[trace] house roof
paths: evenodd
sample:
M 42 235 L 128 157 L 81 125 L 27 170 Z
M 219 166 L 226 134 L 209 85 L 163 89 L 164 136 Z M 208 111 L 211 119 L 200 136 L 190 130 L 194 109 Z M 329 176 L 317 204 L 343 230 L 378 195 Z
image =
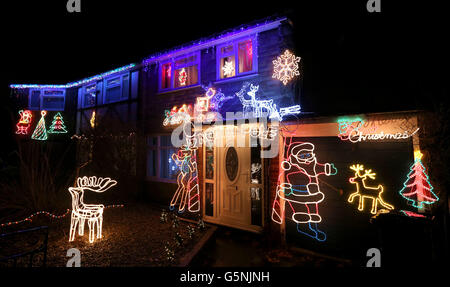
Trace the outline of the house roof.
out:
M 208 37 L 203 38 L 169 49 L 151 55 L 145 58 L 142 62 L 142 64 L 146 65 L 183 54 L 195 51 L 216 45 L 228 41 L 259 32 L 269 30 L 279 26 L 281 22 L 287 19 L 286 17 L 274 16 L 273 16 L 241 25 L 240 26 L 217 33 Z M 102 79 L 113 74 L 131 69 L 137 65 L 133 63 L 101 74 L 99 74 L 77 81 L 59 85 L 49 84 L 11 84 L 9 88 L 16 89 L 37 88 L 60 89 L 70 88 L 89 83 L 90 82 Z
M 31 88 L 39 88 L 60 89 L 71 88 L 76 86 L 85 84 L 94 81 L 102 79 L 113 74 L 128 70 L 136 66 L 136 64 L 128 64 L 128 65 L 114 69 L 104 73 L 89 77 L 90 78 L 85 78 L 81 80 L 60 85 L 55 85 L 49 84 L 45 85 L 35 84 L 12 84 L 11 83 L 10 88 L 20 89 Z
M 175 47 L 151 55 L 145 58 L 142 63 L 146 65 L 153 62 L 157 62 L 183 54 L 207 48 L 228 41 L 259 32 L 269 30 L 279 26 L 281 22 L 287 19 L 286 17 L 274 16 L 264 18 L 264 19 L 241 25 L 237 27 L 220 32 L 210 36 L 206 37 Z

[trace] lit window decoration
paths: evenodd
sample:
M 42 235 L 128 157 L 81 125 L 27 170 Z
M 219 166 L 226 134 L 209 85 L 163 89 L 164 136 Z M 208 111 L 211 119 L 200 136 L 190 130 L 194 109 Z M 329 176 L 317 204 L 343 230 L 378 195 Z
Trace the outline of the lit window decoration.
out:
M 354 171 L 355 176 L 350 178 L 349 182 L 356 185 L 356 192 L 352 193 L 348 198 L 348 202 L 352 203 L 355 197 L 358 196 L 359 198 L 358 210 L 363 212 L 364 208 L 365 199 L 369 199 L 372 201 L 371 212 L 373 214 L 377 214 L 378 204 L 389 210 L 393 210 L 395 207 L 385 202 L 384 201 L 381 196 L 385 188 L 381 184 L 376 187 L 371 187 L 366 184 L 367 178 L 374 179 L 376 178 L 376 174 L 371 169 L 365 170 L 363 165 L 358 164 L 350 166 L 350 169 Z M 359 173 L 364 170 L 364 174 Z
M 325 197 L 324 193 L 320 191 L 319 180 L 320 175 L 332 176 L 338 173 L 333 163 L 318 164 L 314 151 L 315 147 L 312 143 L 306 142 L 291 142 L 287 147 L 287 158 L 283 159 L 280 165 L 280 169 L 276 194 L 272 210 L 272 220 L 281 225 L 285 219 L 286 213 L 286 203 L 289 210 L 292 213 L 291 218 L 297 225 L 297 231 L 319 241 L 326 241 L 326 235 L 323 231 L 319 230 L 317 224 L 321 222 L 322 218 L 319 213 L 318 208 L 318 204 L 323 201 Z M 283 201 L 283 205 L 280 201 Z
M 91 116 L 90 123 L 91 128 L 95 128 L 96 113 L 97 112 L 93 111 Z
M 72 197 L 72 210 L 70 231 L 69 238 L 69 242 L 74 241 L 77 227 L 78 227 L 78 233 L 80 236 L 84 235 L 84 225 L 86 220 L 88 221 L 89 231 L 89 242 L 93 243 L 96 237 L 98 239 L 102 237 L 102 228 L 104 204 L 85 204 L 83 201 L 84 191 L 92 191 L 100 193 L 105 191 L 117 184 L 117 181 L 108 178 L 104 178 L 93 176 L 89 177 L 83 176 L 85 177 L 78 177 L 76 187 L 69 187 L 69 191 Z M 95 237 L 95 228 L 97 232 Z
M 233 76 L 235 72 L 235 70 L 234 65 L 232 61 L 225 61 L 225 62 L 222 68 L 224 77 L 225 76 Z
M 24 110 L 26 111 L 21 110 L 19 111 L 20 119 L 16 126 L 17 127 L 16 134 L 21 134 L 26 135 L 29 133 L 29 129 L 31 124 L 32 118 L 32 112 L 29 110 Z
M 67 133 L 66 127 L 64 123 L 62 115 L 61 115 L 59 111 L 54 117 L 51 125 L 48 131 L 48 133 L 52 134 L 53 133 Z
M 418 150 L 414 152 L 415 163 L 410 167 L 410 170 L 407 180 L 403 183 L 404 187 L 399 191 L 400 195 L 411 203 L 416 208 L 423 208 L 423 204 L 432 204 L 439 200 L 439 199 L 433 191 L 433 188 L 429 180 L 429 178 L 421 161 L 423 154 Z
M 243 113 L 244 117 L 248 117 L 252 115 L 254 117 L 260 117 L 266 113 L 270 119 L 275 119 L 279 121 L 283 121 L 283 116 L 288 115 L 294 115 L 300 113 L 300 106 L 298 105 L 282 108 L 278 111 L 276 104 L 273 103 L 273 99 L 265 100 L 260 100 L 256 99 L 256 93 L 259 89 L 259 85 L 255 85 L 245 82 L 242 87 L 241 90 L 234 94 L 239 98 L 243 108 Z M 251 99 L 246 99 L 244 95 L 249 87 L 247 94 Z
M 294 55 L 287 49 L 281 56 L 278 56 L 276 60 L 273 60 L 274 69 L 272 78 L 275 78 L 281 81 L 285 85 L 292 79 L 296 76 L 300 75 L 298 70 L 299 64 L 301 58 Z
M 185 69 L 186 68 L 182 68 L 179 72 L 179 74 L 178 78 L 180 86 L 184 86 L 186 85 L 187 77 L 187 73 Z
M 174 106 L 171 110 L 166 110 L 165 113 L 165 118 L 163 122 L 164 127 L 165 126 L 170 125 L 175 125 L 179 124 L 183 122 L 190 122 L 191 120 L 192 109 L 191 105 L 188 105 L 184 104 L 179 108 L 176 107 L 178 106 Z
M 31 137 L 32 139 L 37 140 L 47 140 L 48 137 L 47 134 L 45 123 L 45 115 L 48 113 L 44 110 L 42 111 L 41 112 L 41 118 L 38 123 Z
M 200 201 L 198 179 L 198 174 L 196 156 L 197 147 L 190 145 L 184 145 L 178 152 L 173 154 L 172 158 L 176 163 L 180 171 L 177 177 L 177 181 L 178 187 L 170 203 L 170 209 L 173 210 L 177 204 L 178 206 L 178 212 L 181 213 L 185 211 L 187 205 L 188 212 L 198 212 L 200 209 Z

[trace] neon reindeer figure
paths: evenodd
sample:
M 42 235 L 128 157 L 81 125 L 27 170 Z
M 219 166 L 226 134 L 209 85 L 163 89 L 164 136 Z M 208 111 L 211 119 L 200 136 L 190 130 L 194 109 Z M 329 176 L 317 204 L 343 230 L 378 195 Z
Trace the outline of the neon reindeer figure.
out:
M 173 154 L 172 158 L 177 164 L 180 170 L 180 172 L 177 177 L 178 187 L 170 203 L 170 209 L 173 210 L 175 205 L 179 205 L 178 212 L 184 212 L 187 204 L 189 212 L 198 212 L 200 209 L 198 177 L 196 154 L 197 147 L 190 145 L 184 145 L 178 152 Z
M 358 196 L 359 198 L 358 210 L 363 212 L 364 208 L 364 199 L 371 199 L 372 201 L 371 214 L 377 214 L 378 203 L 379 204 L 389 210 L 395 209 L 393 208 L 395 207 L 385 202 L 384 202 L 381 196 L 384 190 L 384 188 L 381 184 L 376 187 L 367 186 L 366 182 L 367 178 L 374 179 L 376 174 L 370 169 L 365 171 L 363 165 L 357 164 L 349 167 L 355 172 L 355 176 L 350 178 L 349 182 L 356 185 L 356 192 L 352 193 L 348 198 L 348 202 L 352 203 L 355 197 Z M 364 174 L 359 173 L 364 170 L 364 171 Z
M 83 200 L 84 192 L 87 191 L 92 191 L 100 193 L 105 191 L 117 184 L 117 181 L 108 178 L 104 178 L 93 176 L 89 177 L 83 176 L 85 177 L 78 177 L 77 180 L 76 187 L 69 187 L 69 191 L 72 197 L 72 207 L 71 222 L 69 238 L 69 242 L 74 240 L 77 227 L 78 225 L 78 232 L 80 236 L 84 235 L 84 225 L 86 220 L 88 221 L 89 231 L 89 242 L 93 243 L 96 237 L 98 239 L 102 237 L 102 231 L 103 213 L 104 205 L 100 204 L 85 204 Z M 95 228 L 97 228 L 97 233 L 95 237 Z

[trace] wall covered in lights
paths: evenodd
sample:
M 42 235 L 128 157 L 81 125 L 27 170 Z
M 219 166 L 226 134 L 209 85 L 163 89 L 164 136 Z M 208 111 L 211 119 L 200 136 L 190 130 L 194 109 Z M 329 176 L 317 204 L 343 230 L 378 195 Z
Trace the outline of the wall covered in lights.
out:
M 377 186 L 383 183 L 384 189 L 382 196 L 383 200 L 394 206 L 396 210 L 412 210 L 398 192 L 403 186 L 404 176 L 409 170 L 410 164 L 413 159 L 413 148 L 411 140 L 398 141 L 361 143 L 357 146 L 347 142 L 343 143 L 338 137 L 295 137 L 294 139 L 299 141 L 310 142 L 314 144 L 322 162 L 333 162 L 338 171 L 337 175 L 321 179 L 320 187 L 326 198 L 321 202 L 320 211 L 322 218 L 320 225 L 322 231 L 326 232 L 327 240 L 323 243 L 312 240 L 308 237 L 299 235 L 295 222 L 287 220 L 286 225 L 287 241 L 291 243 L 302 247 L 320 252 L 330 252 L 337 256 L 347 256 L 356 250 L 362 250 L 377 240 L 377 231 L 374 225 L 369 223 L 369 218 L 374 215 L 370 213 L 371 201 L 366 199 L 364 211 L 358 211 L 358 197 L 351 203 L 347 202 L 349 195 L 355 192 L 355 184 L 350 183 L 348 179 L 354 176 L 354 171 L 349 168 L 351 165 L 363 162 L 365 167 L 377 173 L 375 179 L 366 180 L 369 186 Z M 344 250 L 343 246 L 352 247 L 351 249 Z M 378 209 L 382 208 L 379 204 Z

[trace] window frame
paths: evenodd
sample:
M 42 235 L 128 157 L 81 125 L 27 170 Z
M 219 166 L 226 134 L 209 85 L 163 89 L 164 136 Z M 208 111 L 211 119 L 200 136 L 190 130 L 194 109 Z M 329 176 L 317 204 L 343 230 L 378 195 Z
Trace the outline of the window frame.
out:
M 111 75 L 104 79 L 103 82 L 103 103 L 101 104 L 110 104 L 129 100 L 130 96 L 130 88 L 131 86 L 130 81 L 131 77 L 130 75 L 130 71 L 128 71 L 124 73 Z M 110 88 L 118 87 L 116 86 L 120 86 L 120 95 L 118 100 L 107 101 L 107 90 Z M 123 96 L 124 91 L 123 78 L 125 77 L 128 76 L 128 89 L 127 96 L 125 99 Z M 110 85 L 108 85 L 108 81 L 112 80 L 118 78 L 119 78 L 119 83 Z M 97 99 L 97 105 L 99 104 Z
M 173 91 L 193 87 L 200 85 L 201 81 L 201 55 L 200 51 L 195 51 L 190 53 L 189 53 L 167 60 L 160 62 L 158 68 L 158 91 L 160 92 Z M 175 70 L 192 66 L 194 66 L 197 65 L 197 83 L 189 85 L 179 87 L 175 87 L 175 80 L 174 76 L 175 74 Z M 162 69 L 165 64 L 170 64 L 171 70 L 170 86 L 167 88 L 162 88 Z M 176 62 L 182 59 L 188 58 L 193 56 L 197 56 L 195 60 L 187 63 L 176 66 L 175 65 Z
M 239 77 L 257 73 L 258 71 L 258 55 L 257 34 L 253 34 L 248 36 L 236 39 L 232 41 L 221 44 L 216 46 L 216 81 L 226 81 L 232 79 L 239 78 Z M 239 72 L 239 43 L 247 41 L 247 40 L 251 40 L 252 46 L 252 70 L 245 72 Z M 235 71 L 235 75 L 231 77 L 221 78 L 221 59 L 225 57 L 229 57 L 230 56 L 234 56 L 235 61 L 234 66 Z M 233 46 L 233 52 L 223 53 L 221 51 L 221 49 L 231 45 Z
M 170 183 L 177 183 L 177 179 L 175 177 L 174 179 L 164 178 L 161 177 L 161 170 L 160 166 L 161 160 L 161 150 L 165 150 L 176 149 L 176 147 L 162 146 L 161 145 L 161 137 L 164 136 L 170 136 L 170 134 L 153 134 L 151 135 L 147 135 L 146 140 L 146 171 L 145 176 L 147 180 L 152 181 Z M 154 176 L 149 176 L 148 173 L 148 151 L 150 150 L 155 150 L 156 152 L 156 175 Z M 149 145 L 148 140 L 150 138 L 156 138 L 157 140 L 156 146 Z
M 82 107 L 85 108 L 91 108 L 97 106 L 98 96 L 98 84 L 96 81 L 95 83 L 91 83 L 83 86 L 82 89 L 83 93 L 82 94 Z M 92 105 L 87 105 L 86 100 L 87 88 L 92 86 L 95 85 L 95 103 Z
M 53 111 L 64 111 L 65 109 L 65 100 L 66 92 L 64 88 L 31 88 L 33 89 L 29 89 L 28 98 L 28 109 L 31 110 L 38 111 L 36 110 L 42 111 L 40 110 Z M 42 105 L 44 105 L 44 98 L 63 98 L 63 101 L 62 108 L 46 108 Z M 40 92 L 39 97 L 39 108 L 33 107 L 31 107 L 31 99 L 33 91 L 38 91 Z M 62 95 L 45 95 L 45 91 L 62 91 Z

